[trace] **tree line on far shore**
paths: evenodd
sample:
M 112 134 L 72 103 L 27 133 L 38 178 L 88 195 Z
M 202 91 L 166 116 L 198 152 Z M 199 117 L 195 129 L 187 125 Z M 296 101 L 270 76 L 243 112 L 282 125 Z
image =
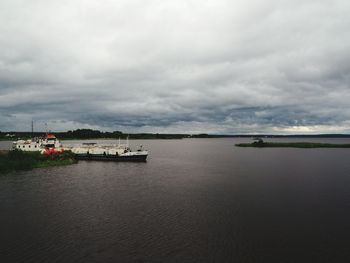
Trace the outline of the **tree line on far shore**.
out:
M 120 139 L 125 139 L 129 136 L 129 139 L 180 139 L 193 137 L 192 135 L 186 134 L 170 134 L 148 133 L 139 133 L 129 134 L 121 132 L 122 131 L 105 132 L 97 130 L 87 129 L 78 129 L 76 130 L 70 130 L 66 132 L 52 132 L 57 138 L 62 139 Z M 35 133 L 27 132 L 0 132 L 0 139 L 4 140 L 8 139 L 9 140 L 15 140 L 19 138 L 24 139 L 28 139 L 34 137 L 40 137 L 45 136 L 45 132 L 33 132 Z

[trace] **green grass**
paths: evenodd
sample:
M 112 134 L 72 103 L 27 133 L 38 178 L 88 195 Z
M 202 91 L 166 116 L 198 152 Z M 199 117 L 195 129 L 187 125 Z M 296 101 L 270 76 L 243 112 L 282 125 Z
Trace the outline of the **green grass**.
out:
M 68 165 L 73 164 L 77 162 L 74 157 L 74 154 L 68 151 L 59 154 L 55 154 L 48 156 L 43 155 L 38 152 L 26 152 L 16 150 L 6 153 L 0 153 L 0 174 L 4 174 L 12 171 L 29 170 L 36 168 L 50 167 L 53 166 Z
M 350 144 L 335 144 L 323 143 L 303 142 L 290 142 L 286 143 L 282 142 L 254 142 L 252 143 L 242 143 L 236 144 L 236 146 L 241 147 L 248 147 L 267 148 L 276 147 L 282 148 L 280 147 L 291 148 L 350 148 Z

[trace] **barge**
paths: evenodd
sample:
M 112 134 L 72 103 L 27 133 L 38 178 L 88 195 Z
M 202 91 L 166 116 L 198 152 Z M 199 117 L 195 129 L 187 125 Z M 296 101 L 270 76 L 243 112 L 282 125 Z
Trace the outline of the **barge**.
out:
M 98 145 L 95 143 L 84 143 L 83 145 L 66 148 L 73 152 L 78 160 L 89 160 L 112 161 L 132 161 L 145 162 L 148 155 L 148 151 L 142 149 L 142 145 L 137 151 L 132 151 L 129 146 L 128 143 L 124 145 L 120 144 L 114 145 L 110 144 L 106 145 Z

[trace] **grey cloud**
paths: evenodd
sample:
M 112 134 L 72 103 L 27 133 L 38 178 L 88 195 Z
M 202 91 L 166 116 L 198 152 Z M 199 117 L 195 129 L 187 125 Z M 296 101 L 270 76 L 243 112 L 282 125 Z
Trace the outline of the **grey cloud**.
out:
M 83 1 L 3 0 L 0 5 L 0 130 L 28 130 L 32 117 L 41 125 L 47 121 L 54 129 L 63 130 L 84 127 L 112 130 L 162 132 L 256 133 L 260 132 L 283 133 L 303 131 L 318 133 L 323 132 L 350 132 L 350 70 L 350 37 L 348 33 L 350 4 L 345 0 L 326 1 L 263 1 L 253 0 L 232 2 L 227 0 L 189 1 L 137 1 Z

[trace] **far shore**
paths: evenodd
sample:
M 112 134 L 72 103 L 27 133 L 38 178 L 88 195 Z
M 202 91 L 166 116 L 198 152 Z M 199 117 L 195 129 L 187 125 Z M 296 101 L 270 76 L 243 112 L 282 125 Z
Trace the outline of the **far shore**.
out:
M 235 145 L 238 147 L 247 147 L 266 148 L 350 148 L 350 144 L 335 144 L 325 143 L 305 142 L 270 142 L 256 141 L 252 143 L 240 143 Z
M 131 140 L 151 140 L 158 139 L 162 140 L 167 139 L 205 138 L 252 138 L 256 137 L 263 138 L 350 138 L 350 134 L 311 134 L 313 135 L 299 134 L 282 135 L 274 134 L 219 134 L 197 133 L 127 133 L 120 131 L 109 132 L 90 129 L 76 129 L 63 132 L 48 131 L 53 134 L 60 140 L 117 140 L 119 139 L 124 140 L 128 138 Z M 26 139 L 45 136 L 45 132 L 34 131 L 30 132 L 28 131 L 24 132 L 14 131 L 0 131 L 0 140 L 7 141 L 15 141 L 19 138 Z

